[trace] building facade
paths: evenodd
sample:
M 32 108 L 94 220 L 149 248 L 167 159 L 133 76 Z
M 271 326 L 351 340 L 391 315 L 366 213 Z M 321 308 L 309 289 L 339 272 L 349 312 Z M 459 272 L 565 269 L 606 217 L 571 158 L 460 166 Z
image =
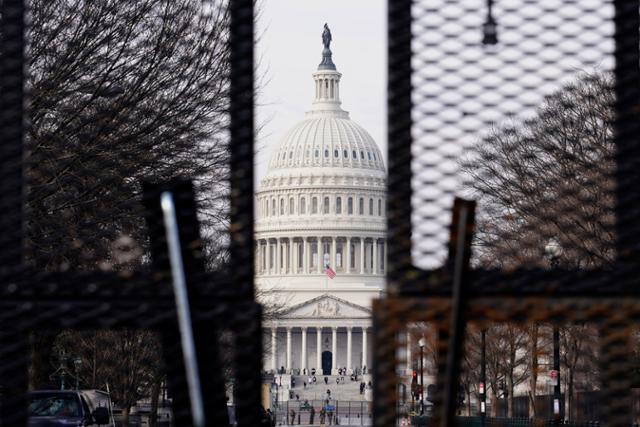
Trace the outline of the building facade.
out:
M 282 314 L 265 322 L 265 371 L 299 373 L 313 369 L 324 375 L 336 374 L 338 368 L 361 372 L 371 365 L 371 300 L 384 291 L 386 260 L 386 170 L 380 149 L 366 130 L 351 120 L 348 112 L 341 108 L 340 93 L 341 74 L 333 63 L 329 36 L 322 54 L 322 61 L 313 75 L 313 104 L 303 120 L 291 128 L 273 151 L 267 174 L 261 181 L 256 196 L 256 286 L 264 303 L 284 306 Z

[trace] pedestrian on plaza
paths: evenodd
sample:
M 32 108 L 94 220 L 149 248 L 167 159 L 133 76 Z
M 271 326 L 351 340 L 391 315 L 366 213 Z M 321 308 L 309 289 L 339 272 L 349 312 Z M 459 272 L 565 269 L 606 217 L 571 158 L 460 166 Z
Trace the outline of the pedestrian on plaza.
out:
M 328 397 L 329 399 L 331 395 L 331 393 L 330 388 L 329 390 L 328 388 L 326 393 Z
M 339 385 L 340 383 L 340 378 L 338 377 L 336 377 L 336 384 Z
M 324 379 L 326 385 L 328 385 L 328 377 L 325 376 Z
M 345 379 L 344 376 L 341 376 L 340 381 L 344 383 Z
M 291 387 L 294 388 L 295 388 L 295 378 L 293 377 L 291 377 Z
M 312 381 L 312 380 L 311 376 L 308 376 L 308 384 L 311 385 Z
M 299 395 L 297 394 L 294 396 L 296 397 L 296 401 L 299 401 Z
M 298 413 L 298 425 L 302 424 L 301 423 L 301 415 L 302 414 Z
M 293 425 L 294 425 L 296 413 L 294 409 L 292 408 L 290 411 L 290 416 L 291 420 L 290 424 Z
M 320 411 L 320 424 L 323 425 L 325 424 L 326 411 L 325 407 L 322 407 Z
M 312 381 L 315 386 L 317 379 L 315 375 L 312 377 Z
M 314 424 L 315 412 L 315 408 L 312 406 L 310 410 L 310 419 L 309 424 L 312 425 Z
M 328 415 L 328 424 L 330 425 L 334 424 L 332 423 L 333 419 L 333 410 L 330 409 L 328 412 L 327 417 Z
M 367 373 L 367 368 L 365 365 L 363 368 L 363 375 L 366 375 Z
M 316 373 L 316 369 L 314 368 L 312 368 L 311 373 L 314 377 Z
M 307 383 L 305 382 L 303 382 L 303 388 L 306 389 L 307 385 Z

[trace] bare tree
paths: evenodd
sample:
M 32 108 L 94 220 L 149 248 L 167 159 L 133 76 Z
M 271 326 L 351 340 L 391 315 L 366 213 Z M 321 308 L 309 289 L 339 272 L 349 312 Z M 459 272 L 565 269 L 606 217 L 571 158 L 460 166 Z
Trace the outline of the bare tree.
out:
M 153 397 L 151 391 L 159 391 L 156 385 L 163 379 L 163 363 L 159 337 L 153 332 L 142 330 L 127 330 L 109 331 L 104 330 L 83 332 L 66 331 L 58 335 L 54 346 L 56 357 L 62 354 L 71 356 L 80 360 L 78 370 L 80 386 L 109 390 L 113 400 L 123 411 L 123 424 L 128 426 L 130 409 L 141 398 Z
M 196 183 L 199 209 L 208 267 L 220 267 L 226 259 L 228 148 L 228 90 L 229 82 L 228 13 L 226 2 L 190 0 L 145 0 L 130 2 L 111 0 L 32 0 L 31 7 L 27 113 L 30 119 L 27 131 L 27 263 L 42 270 L 112 270 L 126 272 L 147 261 L 147 228 L 156 224 L 144 224 L 141 200 L 141 182 L 190 177 Z M 48 357 L 54 337 L 34 334 L 33 341 L 45 344 L 34 348 L 32 387 L 42 385 L 49 375 Z M 91 384 L 95 386 L 104 378 L 97 372 Z M 100 333 L 98 339 L 116 339 Z
M 565 412 L 568 418 L 573 420 L 578 415 L 574 404 L 575 400 L 575 392 L 577 388 L 585 390 L 592 390 L 596 389 L 598 381 L 597 359 L 598 337 L 598 333 L 597 329 L 594 325 L 582 324 L 577 325 L 566 325 L 560 329 L 560 347 L 561 351 L 560 356 L 561 362 L 565 369 L 565 375 L 561 378 L 565 386 Z
M 206 231 L 220 230 L 226 226 L 226 209 L 228 77 L 228 12 L 223 3 L 188 0 L 146 0 L 131 2 L 112 0 L 35 0 L 32 4 L 32 17 L 28 88 L 31 102 L 27 111 L 31 119 L 28 131 L 28 246 L 30 263 L 46 269 L 120 269 L 133 260 L 114 257 L 114 248 L 123 238 L 133 242 L 133 247 L 144 248 L 146 244 L 140 205 L 141 180 L 164 180 L 179 176 L 194 178 L 199 186 L 201 217 Z
M 546 265 L 543 249 L 550 238 L 557 239 L 563 250 L 559 262 L 563 265 L 579 268 L 610 265 L 614 258 L 613 171 L 614 144 L 612 139 L 613 101 L 612 78 L 607 74 L 588 74 L 549 96 L 531 119 L 525 122 L 514 122 L 492 129 L 474 153 L 463 161 L 462 166 L 471 179 L 471 186 L 481 201 L 482 213 L 480 217 L 476 242 L 479 264 L 504 268 Z

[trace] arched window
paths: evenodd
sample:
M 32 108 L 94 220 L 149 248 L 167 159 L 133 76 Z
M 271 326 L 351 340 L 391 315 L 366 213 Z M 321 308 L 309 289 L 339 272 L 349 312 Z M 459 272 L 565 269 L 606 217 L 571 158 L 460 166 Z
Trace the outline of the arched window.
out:
M 323 203 L 323 213 L 325 214 L 329 214 L 330 210 L 330 202 L 329 197 L 325 197 Z
M 276 200 L 274 199 L 272 199 L 272 211 L 271 215 L 274 216 L 276 215 Z
M 377 161 L 376 155 L 374 151 L 373 156 L 374 161 Z
M 378 199 L 378 216 L 382 216 L 382 203 L 381 199 Z
M 355 150 L 354 151 L 353 149 L 352 154 L 353 159 L 357 159 L 357 154 Z
M 325 150 L 324 155 L 325 158 L 328 158 L 329 156 L 329 150 Z
M 371 197 L 369 200 L 369 215 L 373 215 L 373 200 Z
M 371 162 L 371 153 L 369 152 L 367 152 L 369 162 L 370 160 Z
M 337 158 L 339 157 L 339 150 L 335 149 L 337 150 L 334 150 L 334 157 Z
M 364 159 L 364 151 L 360 151 L 360 156 L 363 161 Z
M 354 198 L 350 197 L 348 199 L 348 214 L 351 215 L 353 214 L 353 199 Z
M 315 157 L 318 158 L 319 156 L 319 151 L 320 150 L 316 149 L 314 155 L 315 153 Z
M 343 155 L 346 160 L 348 157 L 348 151 L 346 150 L 344 150 Z
M 284 210 L 284 199 L 281 198 L 280 201 L 280 215 L 284 215 L 285 211 Z
M 289 154 L 289 159 L 292 159 L 293 155 L 293 151 L 292 150 Z
M 313 214 L 317 214 L 318 212 L 318 202 L 317 197 L 313 197 L 312 200 L 312 208 L 311 213 Z
M 341 197 L 337 197 L 336 200 L 336 214 L 341 214 L 342 208 Z
M 289 203 L 289 214 L 292 215 L 294 214 L 294 206 L 295 208 L 294 202 L 294 198 L 290 198 Z
M 300 201 L 300 214 L 306 214 L 306 201 L 304 197 L 302 197 Z
M 359 200 L 359 215 L 364 215 L 364 198 L 361 197 Z

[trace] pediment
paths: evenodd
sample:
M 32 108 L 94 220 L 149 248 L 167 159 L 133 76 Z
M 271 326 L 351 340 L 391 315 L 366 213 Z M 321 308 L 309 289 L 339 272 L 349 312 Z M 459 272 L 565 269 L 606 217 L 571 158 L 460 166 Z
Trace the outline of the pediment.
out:
M 333 318 L 371 318 L 371 310 L 367 308 L 347 301 L 328 294 L 325 294 L 296 305 L 292 307 L 284 313 L 283 318 L 308 318 L 312 319 Z

